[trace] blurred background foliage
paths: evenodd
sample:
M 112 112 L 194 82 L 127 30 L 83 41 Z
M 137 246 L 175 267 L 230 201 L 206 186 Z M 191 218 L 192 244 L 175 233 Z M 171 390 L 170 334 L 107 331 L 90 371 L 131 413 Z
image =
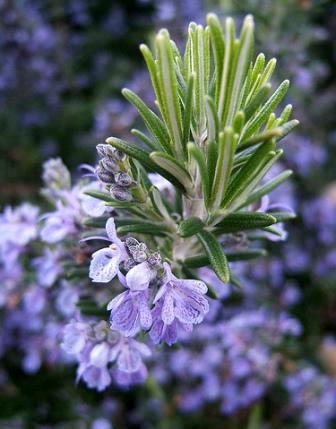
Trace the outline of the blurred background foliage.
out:
M 310 360 L 331 378 L 335 377 L 336 346 L 324 346 L 324 340 L 336 334 L 336 181 L 335 172 L 336 150 L 335 105 L 336 87 L 336 3 L 332 0 L 114 0 L 110 1 L 82 0 L 0 0 L 0 49 L 2 58 L 0 68 L 0 204 L 16 203 L 25 198 L 36 201 L 40 184 L 41 163 L 49 157 L 60 155 L 74 173 L 79 163 L 94 161 L 96 144 L 112 134 L 121 137 L 128 133 L 136 118 L 135 112 L 120 96 L 120 87 L 129 86 L 147 99 L 151 97 L 138 46 L 141 41 L 149 42 L 155 30 L 165 25 L 178 39 L 183 35 L 190 20 L 204 21 L 205 12 L 213 11 L 222 16 L 231 15 L 240 21 L 246 13 L 252 13 L 256 21 L 256 50 L 278 58 L 277 79 L 290 78 L 292 83 L 287 100 L 295 106 L 295 115 L 301 122 L 300 129 L 285 141 L 285 163 L 296 171 L 290 192 L 299 218 L 290 226 L 288 243 L 280 245 L 273 257 L 264 261 L 259 275 L 257 266 L 251 268 L 261 285 L 260 290 L 276 295 L 281 284 L 293 283 L 302 299 L 290 310 L 304 324 L 303 338 L 292 346 L 292 353 Z M 44 368 L 36 375 L 27 376 L 16 367 L 9 355 L 3 362 L 10 380 L 0 384 L 0 428 L 63 428 L 64 420 L 70 420 L 72 428 L 87 428 L 85 417 L 112 413 L 114 405 L 108 402 L 113 393 L 98 394 L 73 385 L 73 371 Z M 150 384 L 118 395 L 123 406 L 114 419 L 115 428 L 141 427 L 134 412 L 141 397 L 145 405 L 157 391 Z M 254 429 L 265 427 L 284 428 L 283 421 L 277 419 L 277 410 L 271 407 L 283 393 L 275 388 L 263 404 L 269 425 L 261 426 L 257 408 L 249 408 L 250 418 L 239 415 L 225 423 L 226 429 L 248 427 Z M 144 411 L 148 428 L 202 428 L 204 424 L 197 415 L 186 419 L 165 408 L 165 419 Z M 209 411 L 206 422 L 211 420 L 213 428 L 222 428 L 223 420 Z M 15 421 L 18 412 L 24 419 Z

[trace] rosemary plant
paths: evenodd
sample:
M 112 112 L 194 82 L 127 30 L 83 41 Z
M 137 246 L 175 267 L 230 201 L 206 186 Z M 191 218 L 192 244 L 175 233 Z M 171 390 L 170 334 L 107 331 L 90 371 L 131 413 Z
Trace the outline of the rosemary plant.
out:
M 122 93 L 138 109 L 148 133 L 136 129 L 131 132 L 141 141 L 139 145 L 111 137 L 96 147 L 100 158 L 97 168 L 91 170 L 98 181 L 85 185 L 84 190 L 90 200 L 73 202 L 75 191 L 61 191 L 58 210 L 47 218 L 46 224 L 41 233 L 50 242 L 71 231 L 78 231 L 78 223 L 97 228 L 105 227 L 105 234 L 90 232 L 83 241 L 91 243 L 84 253 L 92 255 L 89 276 L 94 283 L 113 284 L 113 288 L 89 289 L 87 296 L 82 293 L 78 305 L 84 319 L 74 319 L 65 328 L 62 347 L 79 361 L 78 374 L 89 386 L 103 391 L 114 380 L 119 384 L 127 385 L 144 381 L 148 373 L 142 360 L 152 353 L 145 343 L 147 336 L 141 335 L 141 343 L 133 337 L 147 332 L 153 344 L 164 342 L 171 346 L 203 320 L 211 307 L 206 294 L 215 299 L 222 292 L 199 276 L 199 267 L 211 266 L 218 277 L 220 287 L 223 283 L 240 284 L 229 265 L 230 261 L 246 260 L 264 255 L 264 250 L 251 245 L 259 238 L 283 238 L 282 222 L 293 217 L 293 212 L 268 204 L 267 194 L 289 177 L 292 171 L 285 171 L 267 181 L 262 180 L 282 154 L 276 145 L 298 122 L 289 118 L 292 109 L 289 104 L 278 116 L 274 111 L 281 102 L 288 88 L 288 81 L 284 81 L 272 94 L 270 80 L 275 67 L 274 58 L 267 63 L 262 53 L 253 61 L 253 19 L 248 15 L 237 39 L 233 19 L 227 18 L 224 31 L 216 15 L 209 15 L 207 27 L 190 24 L 185 51 L 183 57 L 165 29 L 156 35 L 154 56 L 146 45 L 140 46 L 151 77 L 157 112 L 148 107 L 139 96 L 125 88 Z M 63 176 L 57 163 L 47 166 L 46 177 L 59 178 Z M 78 206 L 71 225 L 65 211 Z M 104 318 L 106 301 L 110 315 L 110 327 Z M 57 186 L 47 182 L 46 194 L 54 192 Z M 97 248 L 97 240 L 109 241 L 109 246 Z M 89 210 L 91 218 L 85 220 L 82 215 Z M 81 274 L 84 267 L 79 264 L 78 269 Z
M 261 209 L 260 200 L 293 174 L 289 169 L 265 182 L 263 178 L 284 152 L 276 145 L 298 124 L 298 120 L 290 120 L 292 106 L 288 105 L 277 115 L 276 110 L 288 90 L 289 81 L 285 80 L 273 91 L 271 81 L 277 59 L 266 61 L 263 52 L 254 59 L 254 24 L 252 16 L 246 16 L 238 36 L 233 19 L 225 19 L 224 28 L 216 15 L 208 14 L 206 27 L 190 23 L 184 54 L 180 52 L 167 30 L 162 30 L 156 35 L 154 53 L 145 44 L 140 47 L 148 68 L 155 96 L 156 112 L 150 109 L 138 95 L 128 89 L 121 91 L 126 99 L 137 108 L 148 133 L 133 128 L 132 133 L 141 143 L 135 144 L 110 136 L 106 141 L 107 145 L 98 145 L 99 154 L 103 157 L 97 171 L 98 176 L 105 184 L 106 192 L 86 191 L 90 195 L 104 201 L 116 210 L 115 220 L 118 234 L 135 236 L 160 254 L 178 275 L 197 277 L 197 268 L 210 265 L 224 283 L 238 281 L 230 272 L 229 261 L 245 260 L 264 255 L 263 249 L 250 247 L 249 232 L 259 230 L 261 238 L 271 234 L 280 235 L 276 224 L 294 217 L 292 212 Z M 153 185 L 147 173 L 157 173 L 169 182 L 174 195 L 174 200 Z M 233 238 L 244 233 L 244 247 L 229 249 Z M 89 225 L 100 226 L 101 222 L 90 220 Z M 116 178 L 106 179 L 111 173 L 120 175 Z M 108 165 L 108 151 L 114 166 Z

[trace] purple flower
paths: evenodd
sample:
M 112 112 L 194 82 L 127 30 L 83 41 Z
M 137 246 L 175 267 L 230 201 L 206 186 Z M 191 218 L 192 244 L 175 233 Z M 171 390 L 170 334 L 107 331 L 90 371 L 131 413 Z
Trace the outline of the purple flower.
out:
M 33 260 L 33 265 L 37 271 L 37 277 L 38 283 L 42 286 L 48 287 L 52 286 L 61 272 L 62 267 L 61 267 L 59 259 L 60 259 L 61 253 L 59 249 L 53 249 L 45 248 L 42 256 L 38 257 Z
M 40 232 L 41 239 L 47 243 L 55 243 L 60 241 L 66 238 L 67 236 L 75 234 L 77 232 L 78 228 L 76 224 L 76 219 L 78 215 L 78 211 L 74 207 L 66 206 L 60 201 L 58 201 L 56 206 L 57 210 L 49 213 L 44 216 L 44 219 L 46 219 L 45 223 Z
M 108 305 L 107 309 L 111 311 L 110 322 L 111 320 L 111 328 L 126 336 L 133 336 L 142 328 L 147 331 L 152 325 L 152 315 L 148 305 L 149 297 L 149 290 L 141 291 L 133 291 L 129 290 L 124 292 L 113 299 Z
M 153 322 L 152 327 L 150 331 L 150 336 L 155 345 L 162 341 L 166 342 L 169 346 L 177 342 L 179 335 L 179 333 L 183 331 L 187 332 L 191 332 L 193 325 L 190 323 L 184 323 L 180 322 L 176 317 L 171 324 L 166 324 L 162 319 L 162 311 L 163 301 L 159 301 L 155 306 L 156 307 L 152 310 L 152 314 Z
M 143 369 L 143 363 L 142 358 L 147 358 L 151 356 L 151 351 L 148 346 L 135 340 L 135 339 L 121 337 L 119 342 L 112 348 L 111 360 L 116 360 L 117 368 L 120 371 L 127 374 L 135 373 Z
M 100 200 L 89 195 L 86 195 L 85 192 L 91 190 L 101 191 L 103 190 L 100 182 L 95 181 L 86 185 L 81 189 L 81 193 L 79 194 L 79 198 L 81 202 L 81 207 L 85 214 L 92 217 L 98 217 L 103 215 L 108 209 L 104 201 Z
M 74 315 L 77 309 L 76 305 L 79 299 L 79 291 L 74 287 L 67 282 L 62 280 L 61 285 L 56 298 L 55 305 L 57 309 L 63 316 L 68 317 Z
M 124 243 L 117 237 L 115 225 L 113 218 L 109 218 L 106 224 L 106 230 L 108 238 L 98 237 L 110 241 L 112 244 L 108 247 L 99 250 L 93 253 L 91 262 L 89 275 L 93 282 L 108 283 L 116 276 L 119 271 L 119 264 L 123 261 L 128 259 L 128 255 Z
M 36 238 L 37 234 L 38 208 L 28 203 L 25 203 L 14 209 L 8 206 L 0 216 L 0 225 L 1 247 L 5 244 L 9 244 L 21 246 L 25 246 L 30 241 Z
M 88 324 L 83 322 L 73 320 L 65 326 L 63 336 L 63 340 L 61 344 L 62 349 L 66 351 L 67 353 L 76 355 L 80 353 L 84 348 L 86 344 L 88 338 L 90 334 L 90 328 Z
M 23 299 L 24 307 L 28 314 L 37 314 L 43 311 L 47 302 L 46 291 L 42 288 L 38 286 L 31 286 L 25 293 L 23 297 Z
M 203 281 L 178 279 L 172 273 L 168 264 L 164 262 L 165 276 L 163 282 L 154 300 L 156 305 L 153 311 L 154 323 L 151 331 L 151 335 L 154 341 L 158 342 L 159 338 L 166 338 L 168 343 L 171 344 L 176 340 L 177 332 L 181 327 L 190 331 L 190 325 L 201 323 L 206 313 L 209 311 L 209 304 L 207 299 L 203 295 L 207 292 L 207 288 Z
M 89 388 L 95 388 L 99 391 L 103 391 L 110 385 L 111 381 L 111 376 L 109 370 L 105 367 L 100 367 L 92 366 L 86 367 L 84 364 L 82 368 L 81 365 L 78 370 L 78 378 L 82 377 Z

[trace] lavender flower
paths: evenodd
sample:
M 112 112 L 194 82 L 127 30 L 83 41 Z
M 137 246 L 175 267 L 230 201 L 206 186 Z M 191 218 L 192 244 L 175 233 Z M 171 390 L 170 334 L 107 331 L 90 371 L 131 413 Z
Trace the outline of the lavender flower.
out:
M 109 218 L 106 224 L 107 240 L 113 243 L 108 247 L 104 248 L 97 251 L 92 254 L 92 260 L 90 266 L 90 271 L 89 275 L 93 282 L 108 283 L 116 276 L 119 271 L 119 267 L 120 263 L 128 259 L 129 257 L 126 250 L 125 245 L 117 236 L 116 232 L 115 223 L 113 218 Z
M 197 324 L 201 322 L 206 314 L 209 310 L 209 304 L 207 299 L 203 296 L 207 291 L 207 287 L 202 281 L 192 280 L 187 280 L 179 279 L 173 275 L 168 264 L 164 263 L 165 276 L 162 282 L 162 285 L 154 299 L 155 309 L 153 311 L 154 322 L 151 331 L 152 338 L 156 343 L 160 339 L 166 338 L 171 345 L 176 337 L 176 332 L 181 323 L 186 330 L 190 330 L 189 325 Z M 171 326 L 176 319 L 179 323 L 175 323 L 173 327 Z M 168 326 L 169 334 L 166 331 Z
M 118 384 L 127 385 L 143 381 L 147 373 L 146 369 L 143 363 L 142 359 L 150 356 L 152 351 L 144 344 L 139 342 L 134 339 L 126 338 L 114 331 L 110 330 L 104 321 L 97 324 L 73 321 L 65 327 L 62 347 L 69 353 L 75 355 L 79 363 L 77 374 L 77 379 L 83 378 L 87 385 L 100 391 L 105 389 L 112 381 L 112 376 Z M 114 363 L 112 372 L 109 365 Z
M 111 311 L 110 322 L 111 320 L 111 328 L 119 332 L 125 336 L 134 336 L 141 329 L 148 330 L 152 324 L 152 315 L 149 308 L 149 290 L 141 291 L 133 291 L 129 290 L 129 291 L 124 292 L 113 299 L 108 305 L 107 309 Z

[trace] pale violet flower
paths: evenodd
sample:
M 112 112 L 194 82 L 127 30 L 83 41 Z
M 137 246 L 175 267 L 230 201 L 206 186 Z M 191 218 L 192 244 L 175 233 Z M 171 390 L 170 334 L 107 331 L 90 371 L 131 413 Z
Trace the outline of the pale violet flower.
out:
M 75 314 L 77 308 L 76 304 L 78 303 L 79 297 L 79 293 L 78 289 L 74 287 L 69 283 L 63 280 L 57 296 L 55 304 L 58 311 L 63 315 L 67 317 L 71 316 Z
M 109 247 L 103 248 L 93 253 L 90 267 L 89 276 L 93 282 L 106 283 L 111 281 L 119 272 L 119 264 L 129 258 L 124 243 L 117 237 L 114 219 L 113 218 L 109 218 L 106 224 L 107 238 L 101 237 L 97 237 L 111 242 L 112 243 Z
M 152 324 L 152 317 L 148 302 L 149 300 L 149 290 L 141 291 L 134 291 L 128 290 L 118 295 L 109 303 L 107 308 L 111 311 L 110 322 L 111 320 L 111 328 L 119 332 L 125 336 L 133 336 L 141 329 L 148 330 Z
M 45 248 L 43 254 L 32 261 L 32 265 L 36 270 L 37 279 L 39 285 L 43 286 L 48 287 L 52 286 L 61 272 L 62 268 L 60 263 L 60 259 L 62 255 L 62 251 L 59 249 L 53 249 Z
M 24 246 L 37 237 L 37 225 L 39 210 L 38 208 L 28 203 L 25 203 L 15 208 L 9 207 L 8 205 L 0 216 L 0 232 L 1 240 L 0 247 L 9 244 L 10 245 Z
M 162 311 L 163 301 L 159 300 L 152 311 L 152 315 L 153 323 L 150 332 L 150 336 L 154 344 L 158 344 L 162 341 L 166 342 L 168 345 L 172 345 L 177 342 L 179 338 L 179 334 L 184 331 L 185 332 L 191 332 L 193 327 L 192 323 L 184 323 L 180 322 L 176 317 L 171 324 L 167 324 L 163 322 L 162 317 Z
M 190 330 L 191 325 L 201 323 L 205 315 L 209 310 L 209 303 L 205 295 L 207 291 L 207 287 L 202 281 L 179 279 L 174 276 L 168 264 L 164 263 L 165 276 L 162 285 L 154 299 L 155 307 L 152 313 L 154 320 L 151 332 L 152 339 L 157 342 L 161 339 L 168 339 L 167 343 L 172 344 L 177 336 L 178 329 Z
M 44 242 L 49 243 L 55 243 L 60 241 L 69 236 L 74 234 L 78 231 L 77 218 L 78 213 L 76 209 L 77 208 L 66 206 L 59 200 L 56 205 L 56 211 L 47 214 L 42 218 L 46 219 L 45 223 L 40 232 L 41 238 Z
M 126 285 L 130 290 L 135 291 L 142 291 L 147 289 L 151 281 L 155 278 L 156 274 L 156 270 L 151 267 L 147 262 L 142 262 L 131 269 L 126 275 Z
M 88 324 L 80 321 L 71 320 L 70 323 L 65 326 L 63 334 L 63 339 L 61 345 L 62 349 L 68 353 L 73 355 L 77 355 L 82 352 L 85 346 L 90 334 L 90 328 Z
M 89 195 L 85 195 L 85 191 L 93 190 L 98 191 L 102 191 L 103 187 L 101 185 L 97 180 L 83 186 L 79 195 L 80 203 L 81 201 L 81 207 L 84 213 L 89 216 L 94 217 L 98 217 L 103 215 L 107 211 L 107 207 L 104 201 L 100 200 Z
M 142 358 L 147 358 L 151 356 L 151 351 L 149 347 L 143 343 L 131 338 L 125 338 L 121 337 L 119 342 L 113 347 L 112 352 L 112 358 L 116 359 L 117 369 L 120 371 L 126 373 L 133 373 L 138 371 L 144 366 Z
M 110 372 L 107 367 L 98 367 L 91 365 L 92 366 L 87 366 L 84 364 L 79 366 L 77 374 L 77 379 L 82 378 L 85 382 L 89 388 L 94 388 L 98 390 L 98 391 L 102 391 L 106 389 L 110 384 L 112 380 Z

